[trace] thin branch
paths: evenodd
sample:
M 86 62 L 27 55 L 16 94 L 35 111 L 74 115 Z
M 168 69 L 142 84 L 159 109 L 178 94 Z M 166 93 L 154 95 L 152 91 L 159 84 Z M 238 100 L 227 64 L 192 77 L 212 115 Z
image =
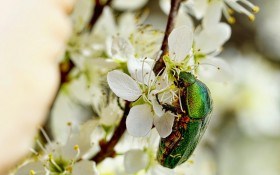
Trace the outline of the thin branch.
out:
M 155 65 L 154 70 L 155 74 L 158 74 L 161 70 L 165 68 L 165 64 L 163 60 L 163 56 L 168 53 L 168 38 L 175 25 L 175 20 L 179 10 L 182 0 L 171 0 L 171 6 L 166 27 L 164 38 L 162 43 L 161 50 L 162 51 L 161 55 L 159 59 Z
M 126 102 L 124 112 L 121 120 L 112 137 L 108 142 L 100 144 L 101 149 L 91 160 L 95 161 L 96 163 L 97 164 L 103 161 L 105 158 L 109 157 L 113 157 L 115 156 L 115 152 L 114 148 L 121 138 L 124 133 L 126 129 L 126 122 L 125 124 L 126 118 L 130 110 L 130 102 Z
M 69 81 L 69 79 L 68 75 L 70 72 L 74 67 L 74 63 L 69 59 L 67 61 L 61 62 L 59 66 L 60 72 L 60 77 L 61 77 L 60 81 L 60 85 L 59 90 L 60 88 L 61 87 L 63 83 L 65 83 Z
M 112 1 L 113 0 L 106 0 L 108 1 L 104 4 L 102 4 L 101 5 L 100 0 L 96 0 L 95 3 L 94 13 L 89 23 L 88 28 L 90 30 L 92 29 L 95 24 L 98 20 L 102 13 L 105 7 L 110 5 Z

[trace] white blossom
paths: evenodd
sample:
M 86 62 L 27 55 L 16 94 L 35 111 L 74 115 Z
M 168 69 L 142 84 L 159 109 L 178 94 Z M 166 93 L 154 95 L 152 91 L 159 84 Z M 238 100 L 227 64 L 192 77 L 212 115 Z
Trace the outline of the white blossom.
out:
M 122 72 L 116 70 L 109 72 L 107 77 L 108 83 L 112 91 L 118 96 L 125 100 L 132 101 L 140 100 L 144 100 L 144 104 L 136 105 L 131 108 L 129 113 L 127 117 L 126 123 L 128 132 L 134 136 L 144 136 L 148 134 L 154 124 L 162 137 L 167 137 L 171 133 L 172 125 L 173 127 L 174 116 L 170 114 L 163 114 L 162 112 L 160 116 L 156 115 L 159 114 L 158 110 L 154 111 L 153 109 L 155 109 L 159 107 L 155 100 L 155 95 L 150 95 L 153 88 L 155 80 L 155 76 L 149 64 L 145 63 L 145 60 L 141 61 L 131 58 L 128 62 L 128 68 L 131 72 L 131 75 L 133 78 Z M 157 105 L 155 108 L 151 107 L 151 106 Z M 163 130 L 162 127 L 167 127 Z
M 54 104 L 54 106 L 51 112 L 50 125 L 52 129 L 52 132 L 54 139 L 62 143 L 66 143 L 69 133 L 69 128 L 68 123 L 71 123 L 73 132 L 79 131 L 78 130 L 80 126 L 80 125 L 88 120 L 89 120 L 92 115 L 91 111 L 90 113 L 90 108 L 86 108 L 79 104 L 74 101 L 76 100 L 71 99 L 70 95 L 66 92 L 64 90 L 60 91 L 56 100 Z
M 186 57 L 189 53 L 192 47 L 193 41 L 193 32 L 189 27 L 185 26 L 180 26 L 182 27 L 175 28 L 170 34 L 168 38 L 169 54 L 170 58 L 175 62 L 182 62 Z
M 249 20 L 254 21 L 255 17 L 254 13 L 256 13 L 259 11 L 259 7 L 255 5 L 248 0 L 210 0 L 212 1 L 204 0 L 191 0 L 183 2 L 182 1 L 181 7 L 179 11 L 179 15 L 178 16 L 180 17 L 182 13 L 190 14 L 196 18 L 198 18 L 197 19 L 208 18 L 209 5 L 210 6 L 216 6 L 214 10 L 211 12 L 219 14 L 223 14 L 229 23 L 231 24 L 235 23 L 235 19 L 232 15 L 234 11 L 244 14 L 248 16 Z M 170 0 L 161 0 L 160 5 L 163 11 L 167 14 L 169 14 L 170 4 Z M 184 18 L 188 20 L 190 19 Z
M 69 174 L 78 175 L 82 173 L 87 173 L 91 174 L 96 175 L 98 174 L 94 162 L 88 160 L 84 160 L 80 159 L 92 148 L 91 137 L 92 131 L 96 128 L 97 122 L 93 120 L 86 123 L 88 124 L 83 125 L 78 133 L 71 134 L 65 144 L 57 142 L 51 142 L 49 138 L 46 134 L 44 130 L 41 130 L 47 141 L 48 141 L 48 145 L 44 146 L 38 139 L 36 142 L 38 146 L 43 152 L 43 154 L 37 153 L 34 149 L 33 151 L 36 155 L 38 157 L 38 161 L 31 161 L 19 168 L 17 172 L 18 175 L 24 174 L 28 171 L 29 174 L 56 174 L 54 173 L 63 174 Z M 71 125 L 68 126 L 71 128 Z
M 124 160 L 124 166 L 127 173 L 134 173 L 139 171 L 147 167 L 149 162 L 149 157 L 146 153 L 139 149 L 132 149 L 125 153 Z
M 202 78 L 208 80 L 225 82 L 229 80 L 231 75 L 231 69 L 227 62 L 223 59 L 216 56 L 221 52 L 223 44 L 230 38 L 231 32 L 230 26 L 228 24 L 220 22 L 221 15 L 221 11 L 219 11 L 220 5 L 219 3 L 211 3 L 208 7 L 206 12 L 206 16 L 203 18 L 202 25 L 197 28 L 195 32 L 194 43 L 194 63 L 199 64 L 198 69 L 198 75 Z
M 173 175 L 175 171 L 161 166 L 155 160 L 155 155 L 157 148 L 159 140 L 160 139 L 158 135 L 154 129 L 153 129 L 147 137 L 143 138 L 145 140 L 139 140 L 135 142 L 135 144 L 142 145 L 142 148 L 134 149 L 127 151 L 124 156 L 124 163 L 125 171 L 128 173 L 137 173 L 137 175 L 143 175 L 141 174 L 150 175 L 163 175 L 161 174 Z

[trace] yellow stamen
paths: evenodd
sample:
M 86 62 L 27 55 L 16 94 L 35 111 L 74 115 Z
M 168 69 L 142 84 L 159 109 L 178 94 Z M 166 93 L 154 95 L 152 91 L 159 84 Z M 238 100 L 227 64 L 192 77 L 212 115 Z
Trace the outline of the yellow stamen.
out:
M 69 171 L 67 172 L 72 173 L 72 169 L 73 171 L 72 166 L 68 166 L 67 168 L 66 166 L 66 171 Z
M 230 15 L 233 15 L 234 14 L 234 10 L 230 8 L 227 9 L 227 10 Z
M 236 19 L 234 17 L 230 17 L 229 19 L 228 17 L 228 22 L 231 24 L 235 24 L 236 23 Z
M 72 122 L 67 122 L 67 126 L 72 126 Z
M 254 6 L 252 10 L 254 13 L 258 13 L 260 10 L 261 9 L 257 6 Z
M 250 21 L 253 22 L 255 20 L 255 16 L 253 15 L 249 15 L 251 16 L 248 16 Z
M 79 146 L 77 145 L 75 145 L 74 148 L 75 151 L 78 151 L 79 150 Z
M 29 175 L 35 175 L 37 173 L 33 170 L 30 170 Z

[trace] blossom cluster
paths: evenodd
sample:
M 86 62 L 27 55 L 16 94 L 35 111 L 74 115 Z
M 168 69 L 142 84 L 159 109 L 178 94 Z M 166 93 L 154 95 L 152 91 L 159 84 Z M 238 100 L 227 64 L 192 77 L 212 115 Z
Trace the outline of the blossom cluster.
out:
M 230 66 L 219 56 L 225 43 L 229 40 L 231 33 L 230 25 L 221 21 L 222 12 L 229 23 L 233 23 L 232 10 L 246 14 L 252 21 L 254 18 L 253 14 L 243 7 L 242 3 L 257 13 L 258 7 L 245 0 L 212 0 L 182 1 L 175 27 L 168 37 L 168 52 L 164 53 L 160 50 L 164 33 L 150 25 L 144 25 L 147 14 L 132 13 L 133 10 L 138 10 L 146 4 L 147 0 L 133 0 L 128 3 L 124 0 L 115 0 L 111 5 L 104 8 L 102 14 L 92 29 L 86 30 L 95 5 L 94 1 L 80 0 L 77 4 L 72 14 L 73 26 L 73 33 L 69 41 L 64 57 L 60 62 L 70 62 L 74 65 L 68 76 L 69 81 L 62 85 L 51 112 L 50 123 L 51 133 L 54 138 L 54 142 L 49 140 L 47 145 L 37 141 L 39 151 L 32 150 L 36 157 L 28 161 L 19 169 L 17 174 L 110 174 L 124 174 L 128 173 L 147 174 L 185 174 L 179 166 L 175 171 L 162 167 L 155 160 L 155 154 L 159 139 L 168 137 L 172 131 L 174 120 L 178 117 L 174 111 L 170 110 L 167 106 L 177 106 L 183 111 L 180 90 L 175 81 L 181 72 L 190 72 L 198 79 L 224 82 L 229 80 L 231 72 Z M 96 153 L 102 149 L 102 142 L 108 142 L 122 119 L 124 105 L 129 102 L 130 108 L 126 120 L 127 131 L 115 148 L 116 154 L 113 160 L 104 160 L 100 165 L 96 166 L 92 158 Z M 160 5 L 165 13 L 170 7 L 170 0 L 161 0 Z M 155 72 L 154 68 L 160 58 L 165 65 L 159 72 Z M 201 24 L 195 26 L 189 14 L 200 20 Z M 124 11 L 116 18 L 113 12 L 117 11 Z M 121 166 L 116 163 L 119 159 L 123 162 Z

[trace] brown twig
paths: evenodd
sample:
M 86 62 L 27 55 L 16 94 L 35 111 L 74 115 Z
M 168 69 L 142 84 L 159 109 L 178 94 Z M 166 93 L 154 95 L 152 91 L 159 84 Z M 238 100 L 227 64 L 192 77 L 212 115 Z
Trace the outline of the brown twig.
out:
M 115 152 L 114 148 L 124 133 L 126 129 L 126 118 L 129 112 L 130 108 L 130 102 L 126 102 L 123 115 L 121 120 L 112 137 L 108 142 L 100 144 L 101 149 L 91 160 L 95 161 L 96 163 L 97 164 L 101 162 L 106 158 L 109 157 L 113 157 L 115 156 Z
M 108 1 L 104 4 L 102 4 L 101 5 L 100 0 L 95 0 L 95 4 L 94 13 L 90 21 L 88 27 L 90 31 L 92 28 L 98 20 L 102 13 L 104 9 L 104 7 L 105 7 L 111 4 L 112 0 L 106 0 Z
M 66 61 L 60 63 L 59 67 L 60 71 L 60 85 L 59 89 L 61 88 L 62 84 L 68 82 L 69 80 L 68 73 L 69 75 L 70 71 L 74 68 L 74 64 L 70 59 Z
M 169 35 L 173 29 L 175 24 L 175 20 L 179 10 L 182 0 L 171 0 L 171 5 L 170 12 L 169 14 L 167 23 L 164 37 L 161 48 L 162 53 L 159 59 L 155 65 L 154 69 L 153 69 L 156 74 L 158 74 L 161 70 L 165 68 L 165 64 L 163 60 L 163 56 L 168 52 L 168 39 Z

